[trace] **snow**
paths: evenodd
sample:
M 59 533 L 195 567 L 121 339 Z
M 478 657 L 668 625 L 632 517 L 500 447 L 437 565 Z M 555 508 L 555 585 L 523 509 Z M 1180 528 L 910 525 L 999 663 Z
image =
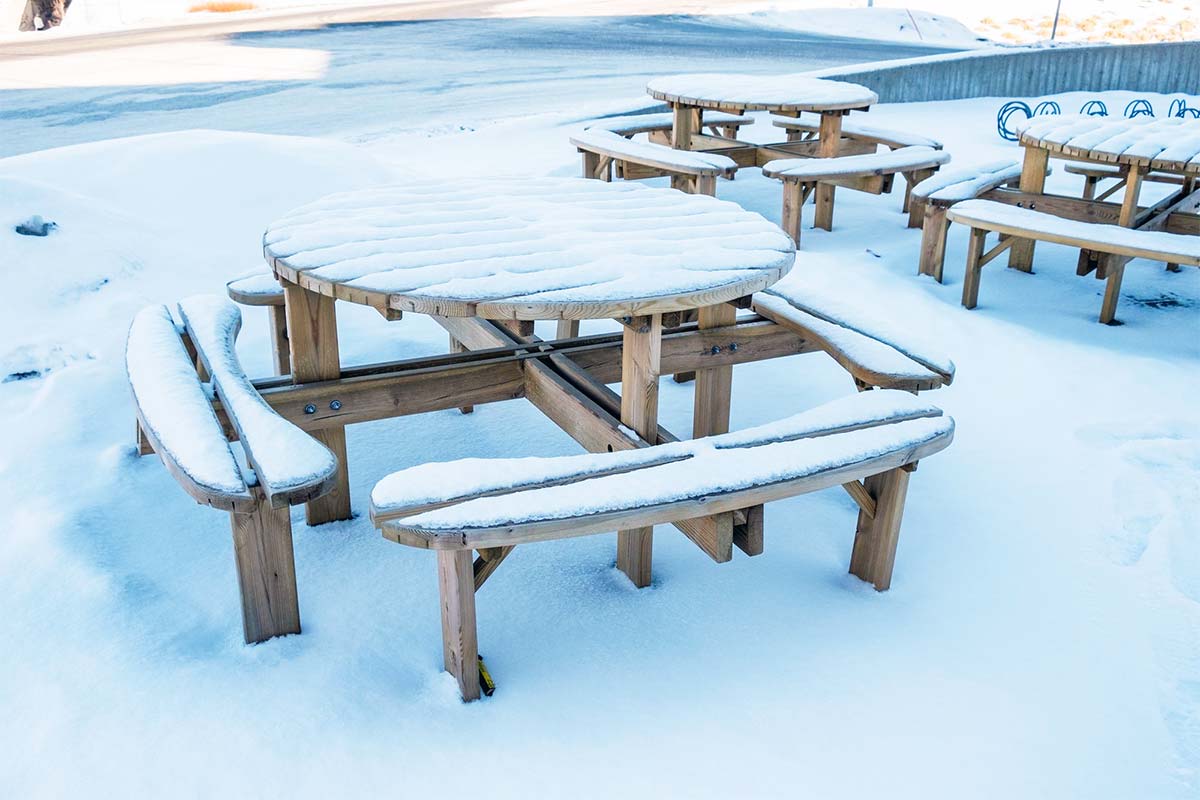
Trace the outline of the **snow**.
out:
M 831 158 L 798 158 L 773 160 L 764 165 L 763 171 L 773 177 L 799 179 L 861 174 L 878 174 L 938 166 L 949 162 L 951 157 L 948 152 L 920 146 L 908 146 L 885 152 L 843 156 Z
M 130 328 L 126 354 L 127 373 L 134 397 L 146 423 L 169 458 L 202 489 L 215 495 L 249 496 L 241 472 L 212 409 L 210 401 L 184 348 L 169 312 L 162 306 L 149 306 L 136 315 Z
M 122 362 L 128 323 L 145 305 L 213 291 L 260 263 L 262 230 L 291 208 L 330 193 L 424 177 L 471 181 L 482 175 L 578 175 L 570 134 L 589 119 L 644 108 L 647 78 L 715 59 L 691 34 L 728 30 L 699 20 L 623 23 L 640 49 L 651 34 L 679 50 L 561 51 L 610 28 L 579 22 L 572 38 L 543 20 L 515 26 L 523 38 L 555 48 L 542 61 L 511 45 L 472 48 L 504 26 L 494 20 L 458 27 L 437 23 L 253 37 L 256 47 L 319 47 L 336 53 L 331 80 L 315 85 L 195 86 L 9 93 L 3 152 L 90 140 L 110 140 L 0 161 L 0 263 L 6 265 L 5 313 L 0 316 L 0 377 L 28 370 L 39 376 L 0 383 L 0 502 L 7 513 L 0 549 L 0 779 L 11 796 L 338 795 L 812 797 L 1194 799 L 1200 776 L 1200 540 L 1195 536 L 1200 432 L 1191 398 L 1200 397 L 1200 270 L 1126 269 L 1120 328 L 1094 322 L 1102 283 L 1075 275 L 1077 250 L 1039 243 L 1033 276 L 997 265 L 978 310 L 960 309 L 966 231 L 950 226 L 945 286 L 916 275 L 920 233 L 905 228 L 898 198 L 839 191 L 834 231 L 807 230 L 795 272 L 828 281 L 954 357 L 956 382 L 925 397 L 956 419 L 955 443 L 913 473 L 892 589 L 882 596 L 846 574 L 857 506 L 838 488 L 766 506 L 766 553 L 717 565 L 668 528 L 656 533 L 653 586 L 637 592 L 614 569 L 611 535 L 517 548 L 479 594 L 481 648 L 499 685 L 494 697 L 465 707 L 443 671 L 433 556 L 384 541 L 365 518 L 370 490 L 384 475 L 435 459 L 567 456 L 580 448 L 524 401 L 354 425 L 347 430 L 354 520 L 312 528 L 292 509 L 303 635 L 243 646 L 227 515 L 196 505 L 154 457 L 133 457 L 132 408 Z M 737 367 L 731 428 L 741 430 L 856 393 L 844 370 L 820 353 Z M 1019 158 L 1020 148 L 995 136 L 1000 97 L 958 102 L 874 106 L 870 124 L 936 134 L 959 164 Z M 445 330 L 417 313 L 390 324 L 369 308 L 339 304 L 339 337 L 345 365 L 446 353 Z M 764 34 L 754 54 L 735 35 L 729 70 L 803 70 L 816 50 Z M 779 185 L 745 169 L 718 194 L 778 222 Z M 249 375 L 272 374 L 267 312 L 247 310 L 237 352 Z M 693 387 L 661 381 L 660 421 L 677 434 L 690 430 Z M 118 140 L 133 133 L 205 126 L 308 134 L 311 138 L 213 132 Z M 44 240 L 10 230 L 36 212 L 60 227 Z M 1083 179 L 1058 170 L 1050 190 L 1077 195 Z M 744 133 L 767 142 L 780 137 L 763 116 Z M 1053 98 L 1076 109 L 1095 92 Z M 616 322 L 592 321 L 584 333 L 618 330 Z M 1145 186 L 1152 202 L 1174 187 Z M 1113 93 L 1110 109 L 1141 95 Z
M 703 451 L 735 447 L 751 447 L 867 425 L 877 425 L 942 414 L 937 408 L 904 392 L 884 390 L 846 397 L 772 423 L 699 440 L 689 440 L 615 453 L 589 454 L 551 458 L 491 459 L 469 459 L 421 464 L 389 475 L 376 484 L 371 495 L 373 510 L 389 516 L 408 508 L 445 503 L 485 493 L 519 490 L 545 483 L 597 477 L 610 472 L 649 467 L 690 458 Z
M 873 138 L 906 146 L 920 146 L 939 149 L 943 146 L 938 140 L 910 132 L 893 130 L 864 124 L 852 117 L 843 117 L 841 129 L 844 135 L 862 138 Z M 783 128 L 792 128 L 815 132 L 819 131 L 820 118 L 813 114 L 802 114 L 799 118 L 781 117 L 772 117 L 772 125 Z
M 613 131 L 592 127 L 573 135 L 570 142 L 586 149 L 591 149 L 636 160 L 640 159 L 682 170 L 715 170 L 726 171 L 736 169 L 736 163 L 726 156 L 694 151 L 683 151 L 661 144 L 630 140 Z
M 1063 219 L 1050 214 L 990 200 L 974 199 L 951 206 L 951 220 L 961 218 L 990 224 L 1015 227 L 1034 233 L 1057 236 L 1092 244 L 1101 249 L 1106 247 L 1130 249 L 1167 256 L 1166 261 L 1174 260 L 1169 256 L 1184 256 L 1200 260 L 1200 237 L 1152 230 L 1136 230 L 1114 225 Z
M 805 74 L 777 75 L 759 75 L 728 73 L 686 74 L 653 78 L 647 85 L 647 92 L 660 99 L 680 99 L 693 101 L 705 105 L 766 109 L 792 107 L 816 111 L 824 109 L 853 108 L 871 106 L 878 101 L 877 95 L 866 87 L 849 82 L 818 79 Z
M 234 347 L 241 324 L 241 315 L 237 307 L 220 295 L 196 295 L 179 301 L 179 312 L 187 331 L 203 357 L 223 406 L 238 429 L 242 444 L 268 497 L 320 484 L 337 470 L 337 462 L 329 449 L 274 412 L 254 389 L 241 366 Z
M 776 225 L 727 201 L 629 182 L 608 183 L 583 179 L 539 178 L 409 183 L 357 193 L 336 194 L 289 213 L 271 225 L 264 236 L 266 251 L 289 267 L 306 271 L 307 276 L 370 291 L 437 301 L 556 304 L 615 303 L 719 289 L 757 280 L 764 274 L 787 271 L 794 258 L 794 246 Z
M 917 451 L 935 453 L 950 443 L 955 425 L 949 417 L 910 420 L 822 436 L 731 448 L 706 447 L 703 439 L 695 445 L 690 458 L 567 484 L 479 498 L 410 516 L 392 523 L 395 527 L 432 531 L 455 532 L 564 519 L 649 507 L 719 495 L 811 477 L 820 480 L 821 473 L 850 468 L 867 472 L 876 467 L 872 462 Z M 830 486 L 844 481 L 837 477 L 823 482 Z
M 1001 159 L 976 165 L 948 170 L 940 170 L 913 187 L 912 192 L 913 197 L 953 203 L 975 198 L 980 194 L 991 189 L 1019 178 L 1021 171 L 1021 161 Z

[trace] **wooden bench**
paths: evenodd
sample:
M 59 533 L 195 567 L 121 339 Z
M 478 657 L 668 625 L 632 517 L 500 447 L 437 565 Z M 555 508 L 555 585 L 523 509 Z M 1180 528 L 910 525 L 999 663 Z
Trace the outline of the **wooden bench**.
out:
M 668 111 L 664 113 L 651 113 L 598 119 L 588 125 L 586 129 L 600 129 L 616 133 L 626 138 L 645 133 L 652 142 L 669 145 L 671 132 L 673 127 L 673 114 Z M 753 123 L 753 118 L 749 116 L 716 111 L 704 110 L 701 126 L 707 128 L 714 134 L 730 138 L 736 138 L 742 126 Z
M 755 556 L 763 551 L 763 503 L 842 485 L 860 507 L 849 571 L 882 592 L 889 588 L 910 472 L 918 460 L 946 448 L 953 438 L 954 423 L 936 408 L 906 393 L 879 391 L 850 397 L 777 422 L 739 432 L 618 452 L 538 459 L 473 459 L 420 465 L 381 479 L 372 493 L 371 518 L 387 540 L 437 552 L 445 669 L 456 678 L 465 701 L 480 697 L 475 594 L 516 545 L 596 534 L 733 512 L 733 526 L 722 531 L 727 544 Z
M 254 307 L 262 306 L 268 309 L 271 332 L 274 370 L 276 375 L 290 374 L 290 357 L 288 341 L 284 294 L 283 288 L 271 272 L 260 272 L 231 281 L 226 284 L 227 294 L 231 300 L 242 305 Z
M 241 323 L 238 309 L 220 296 L 200 296 L 183 301 L 178 307 L 187 329 L 182 336 L 166 307 L 151 306 L 138 313 L 130 328 L 126 352 L 127 373 L 136 406 L 140 453 L 157 452 L 170 474 L 197 502 L 230 512 L 246 643 L 259 642 L 274 636 L 300 632 L 289 507 L 323 495 L 334 487 L 338 467 L 332 452 L 274 412 L 258 394 L 242 371 L 233 346 Z M 226 422 L 218 420 L 198 369 L 208 376 Z M 228 444 L 231 436 L 239 438 L 250 469 L 243 467 Z
M 953 204 L 978 197 L 998 187 L 1018 183 L 1022 167 L 1019 161 L 1001 160 L 964 168 L 939 172 L 916 185 L 912 190 L 913 200 L 910 206 L 909 227 L 922 227 L 922 238 L 918 274 L 933 276 L 940 284 L 943 279 L 945 249 L 948 227 L 946 212 Z
M 948 153 L 930 148 L 913 146 L 887 152 L 825 158 L 780 159 L 768 162 L 762 169 L 764 176 L 784 181 L 782 220 L 781 227 L 800 245 L 801 211 L 804 202 L 821 182 L 876 194 L 889 193 L 895 174 L 903 174 L 911 186 L 928 178 L 943 164 L 951 160 Z
M 843 138 L 876 146 L 881 145 L 893 150 L 914 146 L 921 146 L 939 150 L 944 146 L 940 141 L 917 134 L 865 125 L 847 118 L 842 121 L 841 131 Z M 786 131 L 788 141 L 803 141 L 816 137 L 820 130 L 820 118 L 815 115 L 802 115 L 796 118 L 782 117 L 772 117 L 772 125 Z
M 956 205 L 948 211 L 949 220 L 971 228 L 962 303 L 968 309 L 976 307 L 982 267 L 1019 239 L 1030 239 L 1066 245 L 1109 255 L 1106 269 L 1107 283 L 1099 320 L 1107 324 L 1114 323 L 1125 262 L 1132 258 L 1143 258 L 1168 263 L 1200 266 L 1200 237 L 1152 230 L 1135 230 L 1114 225 L 1076 221 L 1041 212 L 986 200 L 969 200 Z M 1001 243 L 985 252 L 985 237 L 990 231 L 1001 234 Z
M 848 372 L 860 390 L 871 388 L 894 389 L 915 392 L 931 390 L 952 383 L 955 372 L 954 361 L 913 339 L 910 331 L 897 330 L 874 311 L 855 302 L 851 292 L 835 297 L 821 287 L 795 281 L 794 273 L 778 284 L 753 296 L 751 308 L 759 315 L 797 333 L 823 350 Z
M 847 155 L 863 153 L 873 153 L 880 146 L 893 150 L 915 146 L 943 150 L 943 144 L 936 139 L 908 132 L 862 124 L 847 117 L 843 119 L 841 128 L 842 142 L 838 154 Z M 810 141 L 819 137 L 820 119 L 817 115 L 803 114 L 796 118 L 772 116 L 772 125 L 785 130 L 788 142 Z M 905 193 L 902 203 L 902 212 L 909 213 L 913 183 L 907 180 L 908 176 L 903 174 L 905 181 Z
M 611 181 L 613 164 L 619 165 L 624 178 L 670 176 L 672 187 L 685 192 L 715 195 L 717 177 L 731 177 L 736 173 L 737 165 L 733 160 L 725 156 L 698 151 L 679 150 L 666 145 L 629 139 L 610 130 L 591 128 L 572 136 L 570 140 L 583 156 L 583 177 Z M 631 165 L 642 169 L 635 173 L 630 169 Z
M 1083 199 L 1099 201 L 1103 201 L 1126 185 L 1127 170 L 1118 165 L 1086 162 L 1068 162 L 1063 169 L 1068 173 L 1084 176 L 1084 187 L 1081 195 Z M 1179 175 L 1151 172 L 1143 176 L 1140 180 L 1167 184 L 1182 185 L 1183 180 Z M 1098 184 L 1105 179 L 1112 179 L 1118 182 L 1108 188 L 1097 196 Z

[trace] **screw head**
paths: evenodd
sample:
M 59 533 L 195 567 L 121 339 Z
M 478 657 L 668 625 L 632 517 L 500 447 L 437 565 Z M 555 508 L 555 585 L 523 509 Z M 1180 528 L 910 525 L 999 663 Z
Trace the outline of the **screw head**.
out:
M 343 404 L 338 400 L 334 399 L 329 404 L 329 408 L 334 411 L 340 410 Z
M 713 345 L 710 351 L 712 355 L 718 355 L 721 351 L 721 346 Z
M 304 408 L 305 414 L 315 414 L 317 409 L 315 405 L 311 404 L 307 404 Z
M 739 348 L 739 346 L 737 342 L 732 342 L 729 346 L 729 350 L 732 352 L 736 352 Z

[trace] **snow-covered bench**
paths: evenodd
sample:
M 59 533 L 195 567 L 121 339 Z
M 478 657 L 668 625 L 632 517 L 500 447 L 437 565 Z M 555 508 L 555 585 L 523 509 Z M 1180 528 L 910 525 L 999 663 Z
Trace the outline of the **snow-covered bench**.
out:
M 752 297 L 752 309 L 761 316 L 793 331 L 819 346 L 850 374 L 859 389 L 875 387 L 915 392 L 935 389 L 952 382 L 955 371 L 953 360 L 918 341 L 913 336 L 882 318 L 876 309 L 863 308 L 851 293 L 835 296 L 821 287 L 786 279 Z
M 982 267 L 1009 247 L 1015 239 L 1030 239 L 1060 244 L 1109 255 L 1111 259 L 1107 267 L 1107 284 L 1099 320 L 1104 323 L 1114 322 L 1125 262 L 1131 258 L 1142 258 L 1174 264 L 1200 266 L 1200 237 L 1149 230 L 1135 230 L 1114 225 L 1075 221 L 1042 212 L 987 200 L 970 200 L 955 205 L 948 213 L 949 220 L 971 228 L 962 304 L 969 309 L 976 307 Z M 985 237 L 991 231 L 1002 235 L 1001 243 L 985 252 Z
M 913 188 L 910 209 L 909 227 L 923 227 L 918 274 L 931 275 L 940 283 L 943 278 L 945 246 L 948 226 L 946 211 L 953 204 L 975 198 L 1001 186 L 1016 184 L 1019 180 L 1022 167 L 1019 161 L 1001 160 L 958 169 L 942 171 L 921 181 Z
M 917 134 L 866 125 L 844 118 L 841 128 L 842 137 L 874 145 L 882 145 L 892 150 L 913 146 L 921 146 L 939 150 L 944 146 L 940 141 Z M 818 136 L 820 129 L 820 119 L 815 115 L 802 115 L 796 118 L 782 117 L 772 117 L 772 124 L 786 131 L 788 141 L 802 141 Z
M 1114 164 L 1101 164 L 1089 162 L 1068 162 L 1064 167 L 1065 172 L 1084 176 L 1083 199 L 1102 201 L 1113 194 L 1124 186 L 1126 172 L 1121 166 Z M 1141 178 L 1144 181 L 1173 184 L 1182 184 L 1183 180 L 1180 176 L 1166 173 L 1151 172 Z M 1097 196 L 1096 191 L 1098 184 L 1105 179 L 1113 179 L 1119 181 Z
M 289 507 L 328 493 L 333 488 L 338 465 L 331 451 L 276 413 L 260 397 L 242 371 L 233 346 L 241 323 L 238 309 L 220 296 L 203 296 L 185 300 L 178 306 L 187 328 L 183 339 L 167 308 L 153 305 L 139 312 L 130 328 L 126 353 L 127 374 L 135 401 L 140 439 L 159 455 L 171 475 L 197 502 L 230 512 L 246 643 L 300 631 Z M 219 421 L 198 371 L 198 362 L 208 376 L 231 433 Z M 248 466 L 238 460 L 228 442 L 230 434 L 239 438 Z
M 732 177 L 737 171 L 737 164 L 726 156 L 698 151 L 679 150 L 662 144 L 632 140 L 609 130 L 590 128 L 575 134 L 570 140 L 583 156 L 583 177 L 611 181 L 613 164 L 623 165 L 624 173 L 629 176 L 628 164 L 646 168 L 638 173 L 638 177 L 670 175 L 672 187 L 690 193 L 716 195 L 716 177 Z
M 882 591 L 889 588 L 910 472 L 918 460 L 946 448 L 953 438 L 954 422 L 935 407 L 903 392 L 882 391 L 859 394 L 764 426 L 706 438 L 618 452 L 552 458 L 474 459 L 419 465 L 381 479 L 372 493 L 371 518 L 387 540 L 437 552 L 445 669 L 457 679 L 464 700 L 479 698 L 475 593 L 515 545 L 582 536 L 735 512 L 734 543 L 752 555 L 762 551 L 762 504 L 842 485 L 860 506 L 849 571 Z
M 673 127 L 673 116 L 671 112 L 664 112 L 605 118 L 597 120 L 588 125 L 587 129 L 607 130 L 627 138 L 643 133 L 648 134 L 651 141 L 661 144 L 669 144 L 669 134 Z M 722 135 L 728 138 L 736 138 L 741 126 L 753 123 L 753 118 L 749 116 L 709 110 L 704 110 L 702 120 L 702 127 L 707 128 L 716 135 Z
M 783 181 L 784 185 L 783 197 L 782 226 L 798 245 L 800 241 L 801 209 L 809 194 L 821 183 L 829 183 L 875 194 L 890 192 L 894 176 L 899 173 L 912 185 L 925 180 L 951 159 L 948 153 L 928 147 L 910 146 L 887 152 L 854 155 L 831 158 L 806 158 L 780 159 L 768 162 L 761 170 L 765 176 Z
M 260 272 L 231 281 L 226 284 L 227 293 L 230 299 L 239 304 L 253 307 L 265 306 L 268 310 L 272 339 L 273 359 L 276 375 L 290 374 L 290 359 L 283 288 L 271 272 Z

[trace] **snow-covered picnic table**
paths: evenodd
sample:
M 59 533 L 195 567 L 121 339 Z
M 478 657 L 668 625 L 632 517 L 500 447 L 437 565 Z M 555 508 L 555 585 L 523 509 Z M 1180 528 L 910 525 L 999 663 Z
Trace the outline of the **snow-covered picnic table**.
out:
M 1025 153 L 1018 189 L 995 188 L 984 195 L 985 200 L 1024 208 L 1027 225 L 998 207 L 990 212 L 987 205 L 975 207 L 969 223 L 978 234 L 972 243 L 967 276 L 1007 248 L 1010 267 L 1031 273 L 1035 239 L 1056 241 L 1052 216 L 1094 226 L 1096 250 L 1081 248 L 1077 271 L 1080 276 L 1093 272 L 1109 281 L 1099 320 L 1114 322 L 1124 265 L 1132 258 L 1145 252 L 1148 244 L 1139 233 L 1155 231 L 1187 237 L 1200 235 L 1200 121 L 1184 118 L 1116 118 L 1079 115 L 1034 117 L 1025 123 L 1018 139 Z M 1120 182 L 1099 196 L 1080 198 L 1046 193 L 1046 179 L 1050 158 L 1118 167 Z M 1141 205 L 1143 185 L 1151 171 L 1161 176 L 1178 176 L 1181 188 L 1147 206 Z M 1187 238 L 1177 238 L 1172 246 L 1184 264 L 1200 249 L 1200 239 L 1194 249 Z M 982 251 L 984 229 L 1000 230 L 1007 238 L 989 252 Z M 1130 229 L 1124 238 L 1100 226 Z M 1105 200 L 1120 189 L 1125 190 L 1119 203 Z M 1063 223 L 1064 233 L 1069 227 L 1079 241 L 1079 226 Z M 974 299 L 964 295 L 964 303 L 973 308 Z
M 865 111 L 878 101 L 877 95 L 866 87 L 853 83 L 815 78 L 801 74 L 768 76 L 744 74 L 686 74 L 656 78 L 647 85 L 647 94 L 670 105 L 674 117 L 670 140 L 672 146 L 679 149 L 709 151 L 732 158 L 739 166 L 762 166 L 771 160 L 801 157 L 833 158 L 842 155 L 874 152 L 875 144 L 860 148 L 843 143 L 842 120 L 851 110 Z M 813 112 L 821 116 L 817 139 L 757 145 L 728 137 L 703 134 L 702 129 L 705 109 L 740 114 L 752 110 L 769 111 L 784 117 L 798 117 L 804 112 Z M 831 230 L 835 187 L 833 183 L 824 183 L 817 189 L 815 225 Z

